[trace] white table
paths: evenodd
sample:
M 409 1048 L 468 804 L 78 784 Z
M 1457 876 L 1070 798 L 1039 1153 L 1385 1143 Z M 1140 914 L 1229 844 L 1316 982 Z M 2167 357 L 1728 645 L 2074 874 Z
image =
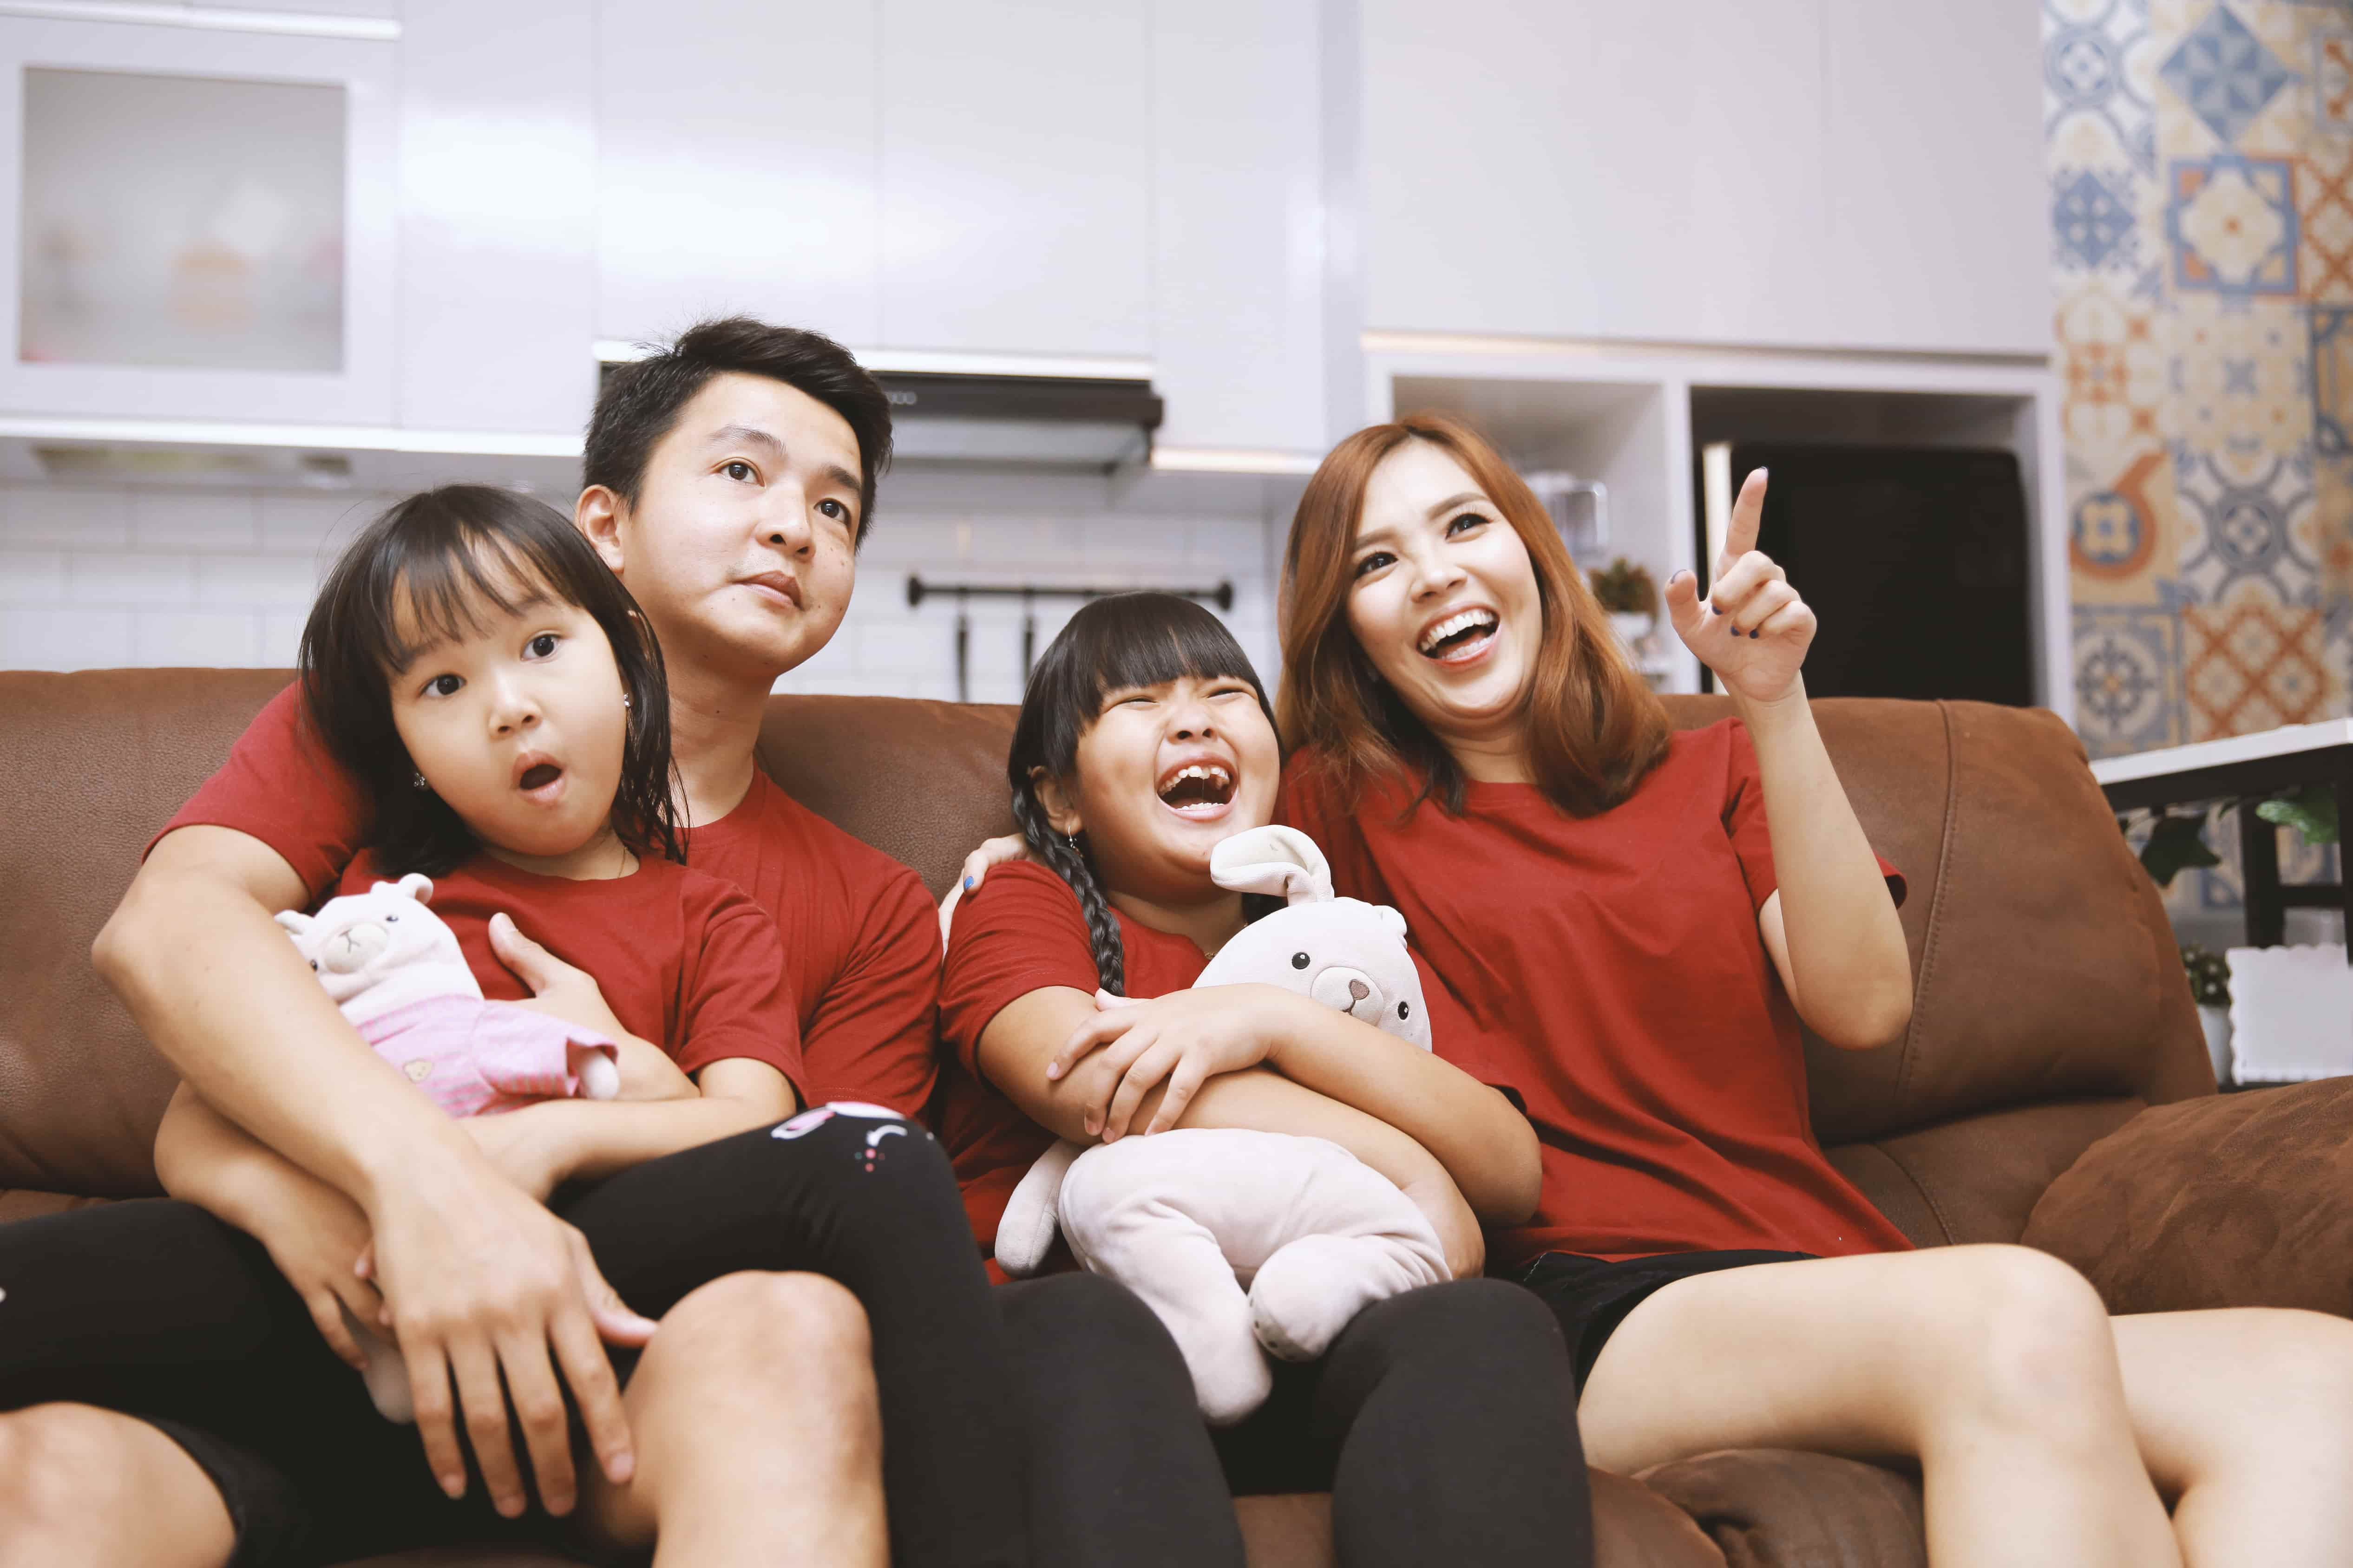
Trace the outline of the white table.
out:
M 2353 819 L 2353 720 L 2340 719 L 2100 760 L 2092 763 L 2092 772 L 2116 810 L 2151 808 L 2244 795 L 2274 795 L 2314 784 L 2327 784 L 2336 789 L 2340 824 Z M 2284 942 L 2285 909 L 2292 907 L 2339 909 L 2348 914 L 2348 962 L 2353 962 L 2353 901 L 2347 895 L 2353 879 L 2283 888 L 2279 879 L 2276 826 L 2258 817 L 2251 806 L 2239 812 L 2248 945 L 2269 948 Z

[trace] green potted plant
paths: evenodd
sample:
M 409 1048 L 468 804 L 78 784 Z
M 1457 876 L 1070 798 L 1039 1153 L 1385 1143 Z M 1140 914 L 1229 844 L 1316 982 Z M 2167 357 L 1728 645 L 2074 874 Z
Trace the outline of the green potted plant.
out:
M 1653 630 L 1659 598 L 1655 582 L 1646 568 L 1620 555 L 1605 567 L 1595 568 L 1589 574 L 1589 584 L 1598 603 L 1609 616 L 1613 629 L 1630 653 Z
M 2184 944 L 2179 949 L 2196 1004 L 2218 1083 L 2230 1083 L 2232 1070 L 2229 966 L 2223 955 L 2197 944 Z

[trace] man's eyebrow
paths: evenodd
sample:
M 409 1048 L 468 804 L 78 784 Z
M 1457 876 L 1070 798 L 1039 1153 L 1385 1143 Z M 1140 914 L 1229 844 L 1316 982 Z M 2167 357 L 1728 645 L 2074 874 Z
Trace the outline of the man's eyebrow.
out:
M 730 424 L 716 430 L 707 444 L 713 447 L 733 445 L 759 447 L 781 457 L 786 453 L 785 443 L 771 433 L 754 426 Z
M 1483 492 L 1475 489 L 1457 494 L 1439 502 L 1429 509 L 1426 514 L 1431 520 L 1467 502 L 1487 500 Z
M 862 489 L 860 477 L 839 464 L 828 464 L 822 471 L 822 477 L 853 492 L 858 492 Z

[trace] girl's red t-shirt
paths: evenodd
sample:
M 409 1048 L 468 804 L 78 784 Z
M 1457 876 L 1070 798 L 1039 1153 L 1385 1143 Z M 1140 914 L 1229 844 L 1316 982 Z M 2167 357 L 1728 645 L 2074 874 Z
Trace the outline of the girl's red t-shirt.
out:
M 480 854 L 436 880 L 429 908 L 451 929 L 488 1000 L 529 1001 L 530 990 L 498 960 L 488 938 L 491 917 L 504 910 L 522 931 L 566 963 L 595 975 L 603 998 L 624 1029 L 661 1047 L 689 1075 L 723 1058 L 764 1061 L 786 1076 L 806 1105 L 808 1092 L 794 999 L 775 921 L 733 883 L 673 862 L 648 858 L 625 878 L 584 880 L 537 875 Z M 395 880 L 368 852 L 346 868 L 332 891 L 338 896 L 364 892 L 379 880 Z
M 1666 757 L 1622 804 L 1591 818 L 1563 813 L 1532 785 L 1470 784 L 1463 815 L 1453 817 L 1402 779 L 1373 784 L 1351 809 L 1335 797 L 1311 752 L 1287 766 L 1278 813 L 1324 848 L 1339 893 L 1399 908 L 1428 979 L 1434 1031 L 1475 1035 L 1481 1077 L 1517 1094 L 1540 1136 L 1543 1176 L 1538 1210 L 1527 1224 L 1491 1237 L 1491 1268 L 1505 1269 L 1553 1250 L 1614 1259 L 1684 1251 L 1758 1248 L 1834 1255 L 1908 1249 L 1909 1241 L 1830 1164 L 1812 1134 L 1799 1021 L 1757 931 L 1757 914 L 1777 886 L 1757 762 L 1744 725 L 1733 720 L 1672 736 Z M 1903 879 L 1882 861 L 1899 902 Z
M 993 1250 L 997 1226 L 1014 1187 L 1056 1136 L 1029 1118 L 981 1074 L 976 1057 L 979 1037 L 1002 1008 L 1030 992 L 1059 985 L 1092 994 L 1100 983 L 1089 933 L 1075 892 L 1053 870 L 1024 860 L 997 866 L 987 875 L 983 895 L 958 901 L 942 973 L 940 1017 L 944 1057 L 937 1108 L 937 1131 L 953 1163 L 977 1242 L 985 1252 Z M 1148 928 L 1114 910 L 1124 946 L 1124 994 L 1143 999 L 1191 987 L 1208 960 L 1189 938 Z

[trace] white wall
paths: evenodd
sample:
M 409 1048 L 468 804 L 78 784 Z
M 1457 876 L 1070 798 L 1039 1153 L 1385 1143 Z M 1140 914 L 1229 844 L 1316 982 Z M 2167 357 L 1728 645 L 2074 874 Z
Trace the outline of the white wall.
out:
M 911 571 L 932 581 L 1090 583 L 1113 586 L 1208 585 L 1230 577 L 1238 600 L 1228 618 L 1268 680 L 1275 674 L 1271 553 L 1288 521 L 1297 482 L 1196 476 L 974 475 L 906 470 L 885 479 L 849 616 L 826 651 L 780 683 L 778 689 L 955 698 L 954 603 L 939 598 L 910 610 L 903 592 Z M 352 532 L 396 498 L 386 495 L 22 487 L 0 488 L 0 668 L 66 669 L 142 666 L 290 666 L 318 579 Z M 972 601 L 971 695 L 976 701 L 1018 700 L 1021 606 L 1018 601 Z M 1076 605 L 1071 600 L 1038 603 L 1039 652 Z

